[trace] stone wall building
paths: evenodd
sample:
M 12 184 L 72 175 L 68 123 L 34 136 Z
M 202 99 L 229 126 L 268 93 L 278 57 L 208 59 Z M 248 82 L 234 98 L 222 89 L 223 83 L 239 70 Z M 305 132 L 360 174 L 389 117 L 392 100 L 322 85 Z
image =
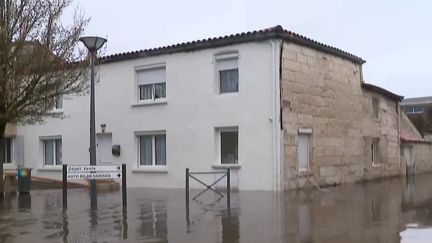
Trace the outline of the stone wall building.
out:
M 326 185 L 340 184 L 389 176 L 394 176 L 400 174 L 399 129 L 399 108 L 398 103 L 403 98 L 374 85 L 366 84 L 362 79 L 362 63 L 358 63 L 303 46 L 291 43 L 284 43 L 282 59 L 282 119 L 284 143 L 285 187 L 287 189 Z

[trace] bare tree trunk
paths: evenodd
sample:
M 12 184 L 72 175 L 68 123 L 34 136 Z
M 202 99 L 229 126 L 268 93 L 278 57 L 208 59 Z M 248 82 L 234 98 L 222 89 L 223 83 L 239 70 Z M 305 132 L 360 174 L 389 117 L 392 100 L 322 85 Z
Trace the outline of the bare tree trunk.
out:
M 5 145 L 4 134 L 6 126 L 6 123 L 4 123 L 0 122 L 0 198 L 4 197 L 4 187 L 3 170 L 3 166 L 5 159 Z

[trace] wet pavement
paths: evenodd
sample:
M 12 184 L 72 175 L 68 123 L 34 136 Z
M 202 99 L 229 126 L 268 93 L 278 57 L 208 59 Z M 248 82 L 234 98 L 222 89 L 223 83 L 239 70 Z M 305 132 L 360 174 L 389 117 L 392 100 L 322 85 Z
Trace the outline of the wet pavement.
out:
M 217 195 L 208 192 L 197 201 L 190 201 L 190 209 L 186 211 L 185 194 L 183 190 L 128 189 L 128 209 L 122 209 L 121 192 L 102 193 L 98 195 L 98 210 L 91 210 L 89 194 L 86 189 L 73 189 L 69 191 L 68 210 L 62 211 L 62 190 L 35 190 L 29 195 L 6 194 L 5 200 L 0 200 L 0 242 L 181 242 L 278 242 L 323 243 L 362 242 L 415 243 L 432 242 L 432 174 L 426 174 L 409 180 L 397 178 L 359 184 L 348 185 L 317 190 L 295 191 L 282 193 L 260 192 L 243 192 L 231 194 L 231 206 L 227 208 L 227 201 L 223 198 L 216 202 Z

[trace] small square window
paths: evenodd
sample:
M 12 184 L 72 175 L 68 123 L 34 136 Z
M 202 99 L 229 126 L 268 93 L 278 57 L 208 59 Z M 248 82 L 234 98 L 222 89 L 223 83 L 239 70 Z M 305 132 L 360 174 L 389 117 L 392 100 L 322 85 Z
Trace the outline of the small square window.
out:
M 238 92 L 238 69 L 232 69 L 230 70 L 223 70 L 219 71 L 220 83 L 220 93 Z
M 139 149 L 138 147 L 139 153 L 139 166 L 166 166 L 166 134 L 152 134 L 150 135 L 138 135 Z
M 62 142 L 61 138 L 59 139 L 46 139 L 42 140 L 43 144 L 44 166 L 49 166 L 62 165 Z
M 218 81 L 219 93 L 230 93 L 239 91 L 239 79 L 238 60 L 238 56 L 234 56 L 234 58 L 231 54 L 228 58 L 223 56 L 220 57 L 216 57 L 216 65 L 217 77 Z

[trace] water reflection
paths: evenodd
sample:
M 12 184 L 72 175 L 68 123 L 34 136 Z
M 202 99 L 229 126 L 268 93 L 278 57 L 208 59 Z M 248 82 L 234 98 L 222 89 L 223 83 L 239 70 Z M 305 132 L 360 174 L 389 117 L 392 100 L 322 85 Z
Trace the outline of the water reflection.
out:
M 231 194 L 231 208 L 227 207 L 225 199 L 219 202 L 204 203 L 192 201 L 190 206 L 189 225 L 185 221 L 184 190 L 164 190 L 130 189 L 127 209 L 122 209 L 119 192 L 100 194 L 98 199 L 99 207 L 96 211 L 89 209 L 89 198 L 86 190 L 71 190 L 69 194 L 70 206 L 66 211 L 62 210 L 61 190 L 46 190 L 34 191 L 29 195 L 19 195 L 10 192 L 0 203 L 0 242 L 127 242 L 220 242 L 224 243 L 255 242 L 290 242 L 299 243 L 386 242 L 390 243 L 403 242 L 418 242 L 410 238 L 432 226 L 432 174 L 408 179 L 394 179 L 322 189 L 322 191 L 312 190 L 286 192 L 283 196 L 265 192 L 244 192 Z

